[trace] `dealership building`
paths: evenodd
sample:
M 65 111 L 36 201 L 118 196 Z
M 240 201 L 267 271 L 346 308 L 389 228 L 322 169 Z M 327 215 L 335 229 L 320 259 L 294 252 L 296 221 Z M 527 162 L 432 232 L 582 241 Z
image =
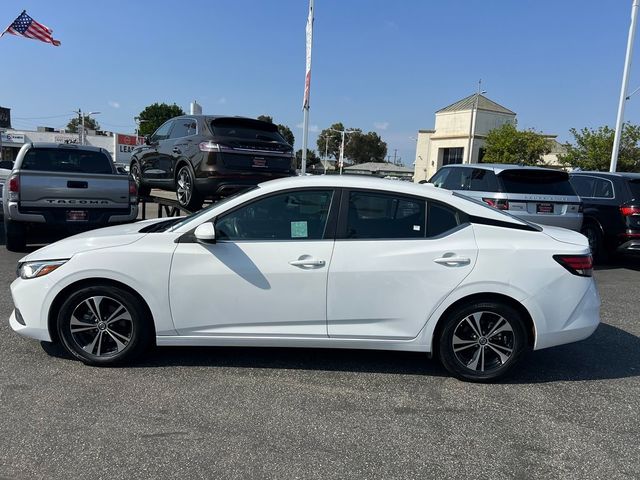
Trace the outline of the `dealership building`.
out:
M 81 143 L 80 135 L 76 133 L 68 133 L 64 130 L 58 130 L 48 127 L 39 127 L 34 131 L 11 128 L 10 109 L 0 107 L 0 159 L 14 161 L 20 149 L 25 143 L 40 142 L 45 142 L 63 144 L 77 144 Z M 85 139 L 87 145 L 103 148 L 110 153 L 116 164 L 128 165 L 132 150 L 143 141 L 143 138 L 133 135 L 110 132 L 97 132 L 88 129 Z

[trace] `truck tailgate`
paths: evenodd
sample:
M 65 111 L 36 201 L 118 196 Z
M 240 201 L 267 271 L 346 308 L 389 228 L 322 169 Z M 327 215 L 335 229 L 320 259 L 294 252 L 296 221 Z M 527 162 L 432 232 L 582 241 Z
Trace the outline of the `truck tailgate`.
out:
M 54 207 L 90 209 L 94 208 L 129 209 L 129 176 L 113 174 L 96 174 L 61 172 L 28 171 L 22 170 L 19 176 L 20 188 L 19 206 L 29 208 L 50 208 Z

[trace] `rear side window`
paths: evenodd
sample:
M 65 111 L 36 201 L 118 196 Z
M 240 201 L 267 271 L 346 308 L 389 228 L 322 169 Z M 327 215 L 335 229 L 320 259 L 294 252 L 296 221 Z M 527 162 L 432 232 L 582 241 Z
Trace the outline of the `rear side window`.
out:
M 497 192 L 498 190 L 498 183 L 495 174 L 492 170 L 478 169 L 475 168 L 471 170 L 471 175 L 469 181 L 469 185 L 468 189 L 472 191 Z
M 522 170 L 507 170 L 500 173 L 499 177 L 502 183 L 503 191 L 507 193 L 522 194 L 557 195 L 574 196 L 576 194 L 568 179 L 568 173 L 559 171 L 533 170 L 524 169 Z
M 425 212 L 426 202 L 420 200 L 389 194 L 361 192 L 350 192 L 349 200 L 346 237 L 354 239 L 382 239 L 425 238 Z
M 195 120 L 191 119 L 176 119 L 174 122 L 174 126 L 171 132 L 170 138 L 178 138 L 185 137 L 196 134 L 196 124 Z
M 220 137 L 230 137 L 245 140 L 251 140 L 274 141 L 282 143 L 286 143 L 284 139 L 279 133 L 275 125 L 248 119 L 219 119 L 211 121 L 211 125 L 214 135 Z
M 570 182 L 574 188 L 578 196 L 588 198 L 593 196 L 594 189 L 595 179 L 594 177 L 581 176 L 573 176 L 570 178 Z
M 28 170 L 56 172 L 91 173 L 92 174 L 113 174 L 113 169 L 112 162 L 109 156 L 101 152 L 95 151 L 79 150 L 68 148 L 31 148 L 25 155 L 20 169 Z
M 460 224 L 458 213 L 455 209 L 436 203 L 429 203 L 429 211 L 427 221 L 428 225 L 427 232 L 427 237 L 432 237 L 440 235 L 456 227 Z
M 632 199 L 636 200 L 640 200 L 640 179 L 635 179 L 633 180 L 629 180 L 629 187 L 631 191 L 631 193 Z

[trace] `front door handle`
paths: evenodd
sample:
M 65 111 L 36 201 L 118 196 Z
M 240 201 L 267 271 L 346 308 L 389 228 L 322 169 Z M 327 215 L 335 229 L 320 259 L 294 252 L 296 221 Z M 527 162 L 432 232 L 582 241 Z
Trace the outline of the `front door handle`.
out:
M 321 267 L 325 265 L 325 260 L 316 260 L 310 257 L 304 258 L 302 257 L 297 260 L 290 261 L 289 264 L 293 266 L 302 267 Z
M 447 256 L 443 257 L 434 259 L 434 262 L 442 265 L 449 266 L 462 266 L 469 265 L 471 262 L 470 258 L 465 257 L 453 256 Z
M 181 150 L 177 147 L 173 147 L 172 152 L 178 154 L 182 153 L 181 152 Z

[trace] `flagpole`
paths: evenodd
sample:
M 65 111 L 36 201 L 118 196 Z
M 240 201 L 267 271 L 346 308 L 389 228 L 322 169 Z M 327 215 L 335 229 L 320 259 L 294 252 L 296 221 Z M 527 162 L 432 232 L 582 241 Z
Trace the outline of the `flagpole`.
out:
M 314 6 L 314 0 L 310 0 L 309 7 L 309 11 L 306 28 L 306 61 L 305 84 L 303 107 L 303 143 L 302 148 L 301 171 L 302 176 L 306 173 L 307 153 L 308 146 L 309 110 L 310 83 L 311 73 L 311 58 L 313 34 Z

